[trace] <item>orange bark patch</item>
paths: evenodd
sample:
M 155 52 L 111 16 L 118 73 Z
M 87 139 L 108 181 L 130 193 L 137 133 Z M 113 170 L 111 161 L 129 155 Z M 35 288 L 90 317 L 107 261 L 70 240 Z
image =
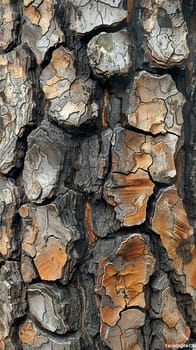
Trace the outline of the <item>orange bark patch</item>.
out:
M 127 0 L 127 18 L 128 24 L 130 22 L 133 9 L 134 5 L 134 0 Z
M 35 265 L 38 271 L 40 276 L 43 280 L 54 281 L 61 278 L 62 276 L 63 267 L 64 267 L 67 261 L 67 256 L 65 246 L 61 244 L 61 242 L 57 239 L 53 237 L 49 237 L 47 242 L 44 248 L 39 251 L 36 256 L 34 260 Z
M 125 350 L 141 350 L 144 348 L 139 345 L 140 332 L 140 328 L 144 325 L 145 319 L 145 313 L 139 310 L 135 309 L 128 309 L 130 310 L 123 311 L 119 320 L 114 327 L 110 327 L 103 323 L 101 324 L 100 333 L 102 337 L 106 343 L 111 349 Z
M 180 345 L 184 345 L 189 338 L 191 333 L 189 328 L 183 318 L 178 309 L 175 298 L 171 296 L 166 289 L 163 293 L 162 297 L 164 301 L 164 303 L 161 315 L 163 320 L 165 324 L 164 327 L 165 330 L 164 333 L 167 346 L 169 344 L 174 344 L 178 343 Z M 167 294 L 166 299 L 164 294 Z M 172 329 L 176 331 L 172 332 Z
M 4 341 L 0 340 L 0 350 L 5 350 L 5 345 Z
M 136 153 L 135 157 L 136 165 L 133 169 L 133 172 L 137 171 L 139 168 L 142 169 L 147 170 L 152 163 L 153 162 L 152 158 L 153 157 L 149 154 L 142 153 L 144 154 L 139 154 L 137 155 Z
M 19 337 L 21 342 L 25 344 L 32 345 L 33 345 L 36 337 L 36 332 L 33 327 L 33 323 L 31 321 L 27 321 L 27 322 L 20 326 L 19 333 Z
M 104 90 L 103 102 L 103 106 L 101 116 L 102 123 L 103 127 L 107 128 L 108 127 L 108 123 L 106 118 L 106 114 L 108 102 L 109 94 L 107 89 Z
M 124 307 L 125 305 L 123 304 L 122 306 L 112 307 L 108 305 L 104 306 L 101 308 L 100 309 L 100 315 L 103 322 L 113 327 L 120 318 L 120 313 Z
M 196 272 L 195 268 L 196 264 L 196 250 L 194 245 L 193 230 L 188 221 L 186 213 L 183 207 L 182 200 L 178 196 L 175 186 L 173 186 L 161 193 L 155 207 L 154 214 L 151 221 L 153 230 L 158 234 L 159 234 L 163 245 L 167 252 L 170 259 L 172 258 L 175 269 L 180 275 L 186 275 L 187 290 L 193 296 L 195 292 L 192 290 L 196 288 Z
M 32 23 L 33 24 L 38 25 L 39 23 L 39 21 L 41 17 L 40 12 L 33 6 L 28 6 L 28 7 L 24 9 L 24 12 L 25 16 L 29 18 L 29 19 Z
M 137 237 L 137 235 L 134 239 L 132 238 L 129 239 L 126 243 L 126 244 L 123 243 L 117 252 L 117 255 L 123 256 L 123 258 L 127 261 L 131 261 L 133 258 L 134 257 L 142 256 L 145 250 L 145 242 Z
M 55 50 L 52 55 L 51 63 L 53 67 L 56 71 L 58 77 L 63 78 L 63 74 L 66 73 L 66 68 L 67 70 L 70 65 L 72 69 L 73 68 L 74 58 L 71 52 L 67 50 L 61 46 L 61 47 Z
M 167 290 L 163 292 L 163 296 L 162 297 L 165 303 L 164 303 L 162 311 L 162 318 L 169 328 L 175 328 L 179 320 L 179 312 L 176 303 L 175 298 L 174 298 L 169 294 Z M 165 296 L 164 294 L 166 294 L 166 298 Z
M 91 243 L 95 243 L 97 238 L 96 237 L 96 236 L 93 230 L 92 231 L 91 216 L 91 207 L 89 202 L 87 202 L 85 208 L 85 222 L 90 241 Z
M 8 230 L 10 234 L 11 232 L 9 227 L 2 226 L 1 228 L 0 226 L 0 254 L 3 254 L 1 255 L 6 256 L 8 252 L 9 243 Z
M 148 200 L 150 196 L 153 192 L 154 185 L 149 178 L 148 173 L 144 171 L 139 169 L 136 173 L 126 175 L 122 174 L 112 174 L 112 186 L 109 180 L 109 182 L 105 184 L 104 190 L 104 194 L 106 199 L 109 204 L 114 205 L 114 208 L 117 214 L 117 218 L 126 226 L 131 226 L 140 224 L 145 221 L 146 217 L 146 208 Z
M 116 126 L 114 130 L 112 149 L 112 173 L 120 173 L 124 175 L 135 173 L 140 169 L 150 172 L 152 179 L 157 182 L 170 183 L 176 174 L 175 161 L 176 151 L 177 151 L 179 147 L 178 136 L 168 133 L 165 135 L 161 135 L 154 137 L 140 134 L 131 130 L 126 130 L 119 126 Z
M 29 216 L 29 210 L 28 206 L 24 205 L 20 207 L 19 212 L 22 217 L 25 218 Z
M 52 99 L 64 93 L 70 89 L 72 83 L 75 79 L 74 57 L 71 51 L 67 50 L 61 46 L 53 52 L 52 57 L 49 68 L 53 74 L 48 78 L 47 71 L 47 67 L 43 73 L 43 90 L 47 99 Z M 63 80 L 63 85 L 62 83 Z
M 165 345 L 172 344 L 177 344 L 182 345 L 186 343 L 190 335 L 190 330 L 179 309 L 176 298 L 173 294 L 172 289 L 170 285 L 170 281 L 167 274 L 160 271 L 154 278 L 152 284 L 152 291 L 155 291 L 155 293 L 152 292 L 151 300 L 152 306 L 152 310 L 154 305 L 156 312 L 156 319 L 159 319 L 159 325 L 157 324 L 156 334 L 162 333 L 164 335 Z
M 153 271 L 155 262 L 149 250 L 148 246 L 143 239 L 141 235 L 135 234 L 121 244 L 120 248 L 116 252 L 116 256 L 110 263 L 109 258 L 100 259 L 99 264 L 96 293 L 100 295 L 100 312 L 102 321 L 112 327 L 115 325 L 120 318 L 120 312 L 126 308 L 126 307 L 135 306 L 145 307 L 145 301 L 143 291 L 144 285 L 148 283 L 149 278 Z M 108 303 L 108 296 L 110 299 L 110 303 Z

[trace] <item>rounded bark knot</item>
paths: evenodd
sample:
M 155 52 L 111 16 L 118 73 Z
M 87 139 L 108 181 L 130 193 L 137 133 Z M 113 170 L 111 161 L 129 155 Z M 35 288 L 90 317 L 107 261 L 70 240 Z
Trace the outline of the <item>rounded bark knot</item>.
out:
M 92 80 L 83 80 L 77 79 L 76 70 L 74 64 L 75 59 L 73 53 L 62 46 L 53 51 L 51 61 L 42 72 L 40 79 L 41 79 L 41 83 L 48 105 L 48 112 L 51 118 L 61 126 L 64 127 L 80 127 L 82 124 L 91 123 L 98 117 L 98 112 L 99 108 L 97 104 L 93 99 L 93 94 L 94 84 Z
M 145 59 L 149 62 L 152 67 L 159 67 L 166 68 L 182 65 L 184 61 L 189 56 L 189 51 L 186 39 L 188 32 L 186 23 L 183 17 L 181 1 L 180 0 L 172 1 L 171 0 L 157 1 L 149 0 L 151 1 L 143 1 L 143 8 L 142 22 L 147 41 L 145 53 Z
M 150 277 L 154 271 L 155 261 L 151 253 L 149 243 L 145 240 L 141 234 L 134 234 L 122 241 L 114 256 L 110 256 L 99 260 L 98 274 L 96 288 L 96 294 L 99 296 L 98 301 L 101 319 L 101 335 L 108 346 L 112 349 L 117 349 L 116 344 L 124 344 L 127 342 L 135 341 L 135 345 L 139 338 L 140 332 L 139 328 L 144 325 L 145 318 L 145 314 L 143 310 L 146 306 L 144 291 L 144 287 L 148 282 Z M 121 345 L 118 349 L 126 349 L 125 345 Z M 131 333 L 128 336 L 128 329 Z
M 23 229 L 21 272 L 25 282 L 31 282 L 36 277 L 38 272 L 41 279 L 47 281 L 52 281 L 61 280 L 65 282 L 69 280 L 74 272 L 76 263 L 80 257 L 75 247 L 75 242 L 80 239 L 80 235 L 76 227 L 74 231 L 70 226 L 64 224 L 56 203 L 38 207 L 31 205 L 24 205 L 20 208 L 19 212 L 22 217 Z
M 131 60 L 129 53 L 130 41 L 126 30 L 121 30 L 114 33 L 108 33 L 104 32 L 94 37 L 89 41 L 87 49 L 87 53 L 89 58 L 90 65 L 95 75 L 99 77 L 103 76 L 104 77 L 109 78 L 115 75 L 124 75 L 128 74 L 129 70 L 132 65 Z
M 183 206 L 183 202 L 179 197 L 177 190 L 175 186 L 172 186 L 161 191 L 158 196 L 151 219 L 151 224 L 152 230 L 160 236 L 162 244 L 173 263 L 172 266 L 179 277 L 184 291 L 191 295 L 195 303 L 195 298 L 196 278 L 195 270 L 196 258 L 196 250 L 193 235 L 193 229 L 190 225 L 185 211 Z M 181 279 L 181 275 L 185 275 L 185 279 Z

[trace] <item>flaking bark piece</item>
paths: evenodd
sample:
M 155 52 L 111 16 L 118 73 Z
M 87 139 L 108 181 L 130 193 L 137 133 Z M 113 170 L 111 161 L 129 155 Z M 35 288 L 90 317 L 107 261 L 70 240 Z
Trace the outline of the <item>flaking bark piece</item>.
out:
M 47 51 L 51 48 L 54 47 L 65 40 L 63 32 L 60 29 L 55 17 L 57 2 L 56 0 L 47 0 L 39 1 L 36 0 L 32 1 L 24 1 L 24 22 L 22 32 L 22 41 L 28 43 L 29 47 L 35 55 L 37 63 L 40 64 L 43 60 Z
M 138 225 L 142 223 L 146 220 L 146 211 L 148 200 L 153 192 L 154 185 L 152 181 L 151 181 L 147 172 L 139 168 L 135 173 L 131 173 L 127 175 L 119 173 L 112 173 L 107 180 L 104 185 L 104 197 L 107 202 L 114 207 L 116 214 L 116 218 L 120 221 L 122 226 L 131 226 Z
M 119 173 L 127 175 L 132 172 L 132 173 L 136 172 L 139 168 L 147 171 L 149 167 L 152 163 L 152 157 L 149 149 L 150 147 L 151 138 L 149 139 L 149 143 L 146 147 L 146 151 L 144 146 L 146 142 L 146 135 L 139 133 L 134 132 L 136 131 L 129 130 L 122 128 L 118 123 L 116 127 L 115 125 L 113 136 L 111 141 L 112 145 L 112 167 L 111 169 L 112 173 Z
M 152 322 L 152 334 L 153 338 L 152 345 L 152 349 L 157 349 L 156 344 L 163 344 L 164 342 L 164 347 L 168 348 L 177 345 L 182 347 L 188 341 L 190 334 L 190 330 L 178 308 L 177 302 L 175 297 L 172 293 L 168 277 L 165 273 L 161 271 L 158 275 L 155 276 L 151 285 L 152 289 L 151 300 L 151 307 L 150 314 Z M 159 321 L 154 328 L 153 326 L 156 321 L 156 320 L 160 320 Z
M 32 82 L 29 76 L 30 63 L 30 59 L 24 50 L 20 47 L 6 54 L 1 55 L 0 78 L 0 113 L 1 117 L 0 124 L 0 173 L 6 174 L 15 167 L 21 167 L 21 160 L 23 156 L 23 148 L 21 139 L 27 126 L 33 125 L 34 119 L 32 113 L 34 105 L 33 99 Z
M 164 189 L 160 192 L 155 205 L 154 206 L 154 211 L 151 218 L 151 226 L 153 231 L 159 235 L 163 246 L 166 250 L 168 257 L 172 260 L 174 269 L 179 278 L 182 280 L 183 291 L 190 294 L 195 302 L 196 276 L 195 272 L 196 258 L 196 250 L 194 240 L 193 228 L 190 225 L 181 199 L 179 198 L 177 190 L 175 186 L 171 186 L 171 187 Z M 184 275 L 185 279 L 182 278 Z
M 32 274 L 34 270 L 34 264 L 41 279 L 48 281 L 55 281 L 60 279 L 63 283 L 67 283 L 74 273 L 76 265 L 80 258 L 83 252 L 83 248 L 81 246 L 80 253 L 75 246 L 80 239 L 82 235 L 76 226 L 66 225 L 63 220 L 56 203 L 53 203 L 48 205 L 36 207 L 31 205 L 23 205 L 19 211 L 23 219 L 23 232 L 22 249 L 24 256 L 22 256 L 22 270 L 24 281 L 31 281 L 34 277 Z M 31 259 L 24 259 L 25 254 Z
M 42 87 L 48 104 L 48 111 L 49 117 L 56 121 L 60 125 L 66 127 L 78 127 L 82 124 L 94 121 L 98 116 L 98 105 L 94 102 L 92 102 L 93 83 L 90 79 L 86 81 L 77 79 L 74 64 L 74 57 L 72 52 L 61 46 L 58 49 L 54 50 L 50 63 L 43 71 L 40 78 Z
M 76 333 L 73 335 L 67 336 L 63 336 L 59 337 L 45 332 L 38 327 L 31 319 L 27 319 L 24 323 L 20 325 L 19 332 L 19 337 L 22 344 L 23 350 L 77 350 L 81 350 L 81 336 Z
M 27 255 L 25 251 L 22 251 L 21 258 L 21 272 L 22 278 L 25 283 L 29 283 L 33 281 L 33 280 L 39 276 L 37 271 L 32 261 L 32 260 L 31 256 Z
M 115 213 L 113 208 L 102 200 L 94 202 L 92 200 L 91 202 L 87 202 L 86 209 L 86 221 L 85 221 L 89 235 L 90 237 L 90 233 L 94 234 L 96 240 L 96 237 L 101 237 L 101 238 L 105 237 L 109 234 L 119 230 L 120 228 L 120 224 L 116 217 Z
M 15 7 L 14 3 L 10 0 L 4 0 L 0 5 L 0 15 L 1 19 L 0 36 L 0 51 L 1 53 L 6 50 L 16 41 L 17 37 L 17 31 L 16 26 L 17 28 L 17 22 L 19 19 L 19 14 Z M 18 1 L 16 0 L 16 6 L 18 5 L 19 7 Z
M 70 0 L 70 29 L 80 35 L 86 34 L 102 26 L 109 26 L 117 24 L 121 22 L 127 18 L 127 12 L 123 8 L 123 2 L 120 0 L 104 0 L 100 1 L 88 0 Z
M 185 59 L 187 59 L 189 52 L 186 39 L 187 33 L 188 33 L 186 23 L 183 17 L 181 1 L 165 0 L 160 1 L 158 0 L 144 0 L 142 5 L 143 9 L 142 21 L 147 41 L 145 53 L 145 59 L 149 62 L 150 66 L 155 67 L 168 68 L 181 65 Z
M 94 37 L 89 41 L 87 49 L 87 54 L 89 59 L 90 65 L 96 77 L 97 76 L 101 76 L 109 78 L 115 75 L 127 75 L 132 64 L 129 52 L 130 41 L 126 30 L 121 30 L 114 33 L 108 33 L 104 32 Z
M 173 180 L 177 174 L 175 163 L 176 156 L 179 150 L 181 145 L 181 141 L 180 137 L 170 133 L 165 134 L 167 135 L 161 135 L 156 137 L 152 137 L 151 140 L 150 151 L 153 161 L 149 168 L 150 175 L 154 181 L 169 184 L 173 183 Z M 144 151 L 146 146 L 148 152 L 148 141 L 150 137 L 149 135 L 146 139 L 146 145 L 143 146 Z
M 76 171 L 74 182 L 77 188 L 87 193 L 93 193 L 98 200 L 102 194 L 102 190 L 104 179 L 108 171 L 109 163 L 110 142 L 112 136 L 112 132 L 109 128 L 101 132 L 100 137 L 96 135 L 80 138 L 80 146 L 78 154 L 77 162 Z
M 165 134 L 166 132 L 170 132 L 180 136 L 183 122 L 182 108 L 185 102 L 185 98 L 177 89 L 174 81 L 169 74 L 166 74 L 161 76 L 149 73 L 145 71 L 141 71 L 135 78 L 132 90 L 128 94 L 128 108 L 126 107 L 125 113 L 127 117 L 127 124 L 136 128 L 155 135 L 160 133 Z
M 101 319 L 101 321 L 111 327 L 114 327 L 121 318 L 121 313 L 125 308 L 136 306 L 142 308 L 146 306 L 144 294 L 144 287 L 148 282 L 150 275 L 153 274 L 155 261 L 150 251 L 150 248 L 148 244 L 140 234 L 134 234 L 121 242 L 120 247 L 116 250 L 115 254 L 99 260 L 99 265 L 97 277 L 96 292 L 99 297 L 99 304 Z
M 17 214 L 17 210 L 20 205 L 21 197 L 21 193 L 15 184 L 14 180 L 4 177 L 0 177 L 0 255 L 5 259 L 11 258 L 15 257 L 19 255 L 19 246 L 21 238 L 19 232 L 19 221 L 16 226 Z
M 111 142 L 112 144 L 112 172 L 124 174 L 134 173 L 139 169 L 148 170 L 153 180 L 158 182 L 167 183 L 171 183 L 173 178 L 176 176 L 175 160 L 175 156 L 178 150 L 180 142 L 178 136 L 168 133 L 165 135 L 161 135 L 154 137 L 145 135 L 134 131 L 125 129 L 118 125 L 114 129 L 114 134 Z
M 22 280 L 20 273 L 20 267 L 19 263 L 12 261 L 6 261 L 4 265 L 0 268 L 0 291 L 1 289 L 0 298 L 0 342 L 5 343 L 9 343 L 9 339 L 11 336 L 11 331 L 13 323 L 19 318 L 25 315 L 26 307 L 26 295 Z
M 69 331 L 75 331 L 79 328 L 80 324 L 81 306 L 77 289 L 72 286 L 61 288 L 54 284 L 44 283 L 37 283 L 32 285 L 27 289 L 28 301 L 29 309 L 30 313 L 43 328 L 53 333 L 61 334 L 65 334 Z
M 129 349 L 134 350 L 143 350 L 142 337 L 142 333 L 140 329 L 144 324 L 145 320 L 145 313 L 140 310 L 132 308 L 124 311 L 121 314 L 121 318 L 114 327 L 110 327 L 102 322 L 100 333 L 103 340 L 110 349 L 114 350 L 118 349 L 119 350 L 125 350 Z
M 61 175 L 63 176 L 63 181 L 68 182 L 73 170 L 74 156 L 74 151 L 75 145 L 70 135 L 65 135 L 62 130 L 46 121 L 43 121 L 40 126 L 29 135 L 27 140 L 28 142 L 28 149 L 25 157 L 23 173 L 24 188 L 28 199 L 32 202 L 41 203 L 45 200 L 48 199 L 57 194 L 62 178 Z

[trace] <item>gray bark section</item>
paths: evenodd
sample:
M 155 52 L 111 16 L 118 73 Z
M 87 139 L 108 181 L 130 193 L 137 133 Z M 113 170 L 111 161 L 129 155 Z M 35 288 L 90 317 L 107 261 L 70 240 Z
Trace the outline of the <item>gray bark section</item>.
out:
M 195 116 L 196 80 L 196 6 L 194 2 L 165 0 L 161 3 L 152 1 L 90 0 L 33 0 L 15 1 L 9 0 L 0 4 L 2 27 L 0 31 L 0 263 L 0 350 L 158 350 L 164 350 L 170 344 L 181 347 L 196 341 L 195 272 L 196 251 L 193 230 L 195 226 L 196 194 Z

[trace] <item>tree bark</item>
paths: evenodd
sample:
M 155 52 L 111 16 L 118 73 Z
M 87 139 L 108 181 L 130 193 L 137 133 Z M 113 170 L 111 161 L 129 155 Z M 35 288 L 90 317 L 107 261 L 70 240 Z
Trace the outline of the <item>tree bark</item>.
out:
M 0 33 L 0 350 L 162 350 L 172 348 L 196 348 L 196 251 L 194 234 L 196 205 L 195 174 L 196 54 L 196 1 L 176 0 L 3 0 L 0 5 L 1 22 Z

